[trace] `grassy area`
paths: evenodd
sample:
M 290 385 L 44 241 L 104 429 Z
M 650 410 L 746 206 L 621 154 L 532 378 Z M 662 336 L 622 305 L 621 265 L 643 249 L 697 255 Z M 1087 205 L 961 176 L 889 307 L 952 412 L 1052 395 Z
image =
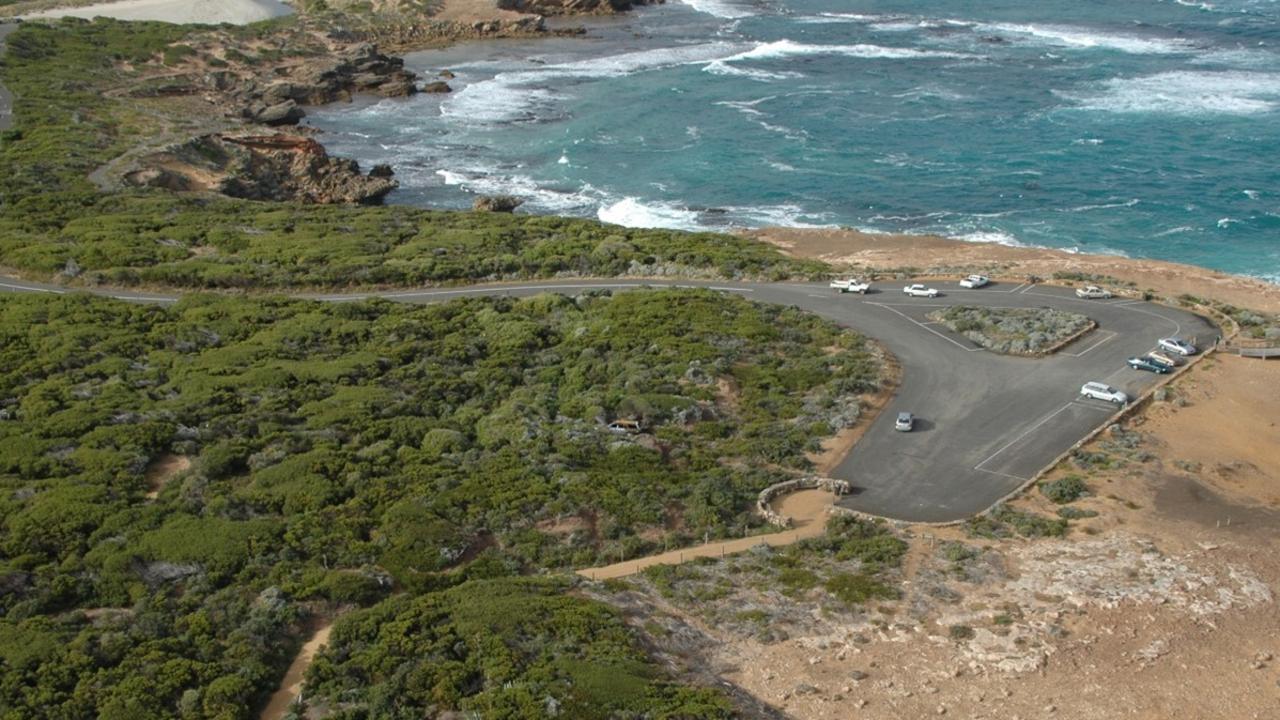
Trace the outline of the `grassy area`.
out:
M 830 431 L 848 396 L 875 388 L 880 368 L 860 337 L 800 312 L 709 292 L 684 290 L 458 301 L 428 306 L 191 296 L 171 308 L 142 306 L 85 296 L 9 296 L 0 298 L 0 643 L 4 653 L 0 705 L 23 717 L 231 717 L 272 686 L 289 655 L 288 633 L 313 606 L 381 604 L 390 615 L 449 606 L 450 600 L 385 599 L 394 592 L 421 599 L 474 580 L 581 566 L 653 549 L 655 529 L 670 545 L 746 532 L 759 521 L 750 510 L 757 491 L 807 464 L 803 453 Z M 521 682 L 521 665 L 551 686 L 536 642 L 514 669 L 478 675 L 466 663 L 449 677 L 457 689 L 432 698 L 444 708 L 477 708 L 502 695 L 489 683 Z M 175 452 L 195 462 L 150 499 L 146 467 Z M 361 695 L 346 670 L 325 677 L 345 701 L 377 705 L 377 677 Z M 646 434 L 619 437 L 604 426 L 619 415 L 641 418 Z M 740 391 L 732 407 L 717 402 L 717 378 L 729 379 Z M 534 603 L 541 589 L 510 585 L 511 604 Z M 588 519 L 591 528 L 567 534 L 552 529 L 566 516 Z M 666 707 L 670 697 L 649 684 L 644 708 Z M 590 656 L 562 672 L 590 684 Z M 602 611 L 571 603 L 556 619 Z

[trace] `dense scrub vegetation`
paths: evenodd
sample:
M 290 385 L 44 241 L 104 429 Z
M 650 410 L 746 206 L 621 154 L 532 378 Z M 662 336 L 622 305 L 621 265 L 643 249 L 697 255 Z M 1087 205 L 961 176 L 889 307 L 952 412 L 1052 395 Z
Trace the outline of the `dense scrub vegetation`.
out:
M 281 288 L 404 285 L 565 275 L 678 275 L 779 278 L 822 274 L 822 263 L 788 259 L 767 244 L 726 235 L 620 228 L 585 220 L 478 213 L 436 212 L 412 209 L 255 203 L 219 197 L 183 197 L 160 191 L 99 194 L 87 177 L 147 138 L 170 137 L 175 142 L 198 132 L 187 105 L 168 107 L 163 98 L 140 98 L 123 91 L 139 80 L 139 66 L 158 66 L 198 29 L 159 23 L 132 23 L 104 20 L 27 23 L 10 36 L 0 75 L 16 96 L 15 129 L 0 135 L 0 265 L 48 278 L 55 275 L 84 284 L 160 284 L 186 288 Z M 272 32 L 272 24 L 219 30 L 252 37 Z
M 456 707 L 494 718 L 725 718 L 732 716 L 732 706 L 716 691 L 692 688 L 663 681 L 614 610 L 603 604 L 565 595 L 565 582 L 509 578 L 476 581 L 442 592 L 415 597 L 400 595 L 373 608 L 344 617 L 336 626 L 329 649 L 318 658 L 308 674 L 308 704 L 336 711 L 330 718 L 431 718 L 435 709 Z M 467 693 L 468 686 L 478 686 L 478 691 Z
M 929 317 L 987 349 L 1006 354 L 1033 355 L 1050 351 L 1063 341 L 1092 326 L 1092 320 L 1081 314 L 1048 308 L 993 308 L 957 305 L 932 312 Z
M 859 337 L 792 309 L 758 305 L 706 291 L 631 291 L 574 298 L 470 299 L 419 308 L 380 301 L 337 304 L 192 295 L 171 307 L 140 306 L 86 296 L 9 296 L 0 299 L 0 706 L 10 717 L 242 717 L 281 672 L 291 646 L 286 639 L 311 606 L 374 606 L 338 633 L 328 673 L 321 676 L 337 701 L 374 708 L 382 691 L 413 685 L 415 701 L 440 707 L 497 707 L 529 700 L 508 686 L 577 689 L 556 702 L 590 702 L 597 660 L 548 660 L 586 629 L 607 638 L 617 623 L 585 601 L 572 604 L 547 587 L 514 583 L 463 589 L 483 580 L 645 553 L 656 542 L 743 534 L 758 522 L 750 512 L 755 493 L 807 463 L 804 454 L 846 417 L 850 397 L 876 388 L 878 363 Z M 448 675 L 387 676 L 406 647 L 382 649 L 383 659 L 355 658 L 372 640 L 360 617 L 406 619 L 473 604 L 479 596 L 495 603 L 475 612 L 505 613 L 504 607 L 544 607 L 507 641 L 515 643 L 501 668 L 485 665 L 493 650 L 459 650 Z M 607 643 L 609 662 L 645 687 L 633 706 L 658 715 L 685 702 L 718 707 L 711 699 L 643 682 L 647 671 L 626 643 Z M 192 469 L 153 489 L 144 472 L 170 453 L 195 459 Z M 616 435 L 603 423 L 619 416 L 639 418 L 648 431 L 640 435 Z M 557 520 L 575 517 L 582 529 L 562 534 Z M 737 388 L 731 403 L 716 382 Z
M 180 198 L 165 194 L 121 194 L 63 193 L 25 199 L 0 211 L 0 263 L 46 276 L 71 271 L 81 283 L 125 285 L 152 284 L 189 288 L 287 288 L 425 284 L 566 275 L 667 275 L 778 278 L 822 273 L 822 264 L 789 260 L 763 243 L 727 235 L 607 226 L 594 221 L 554 217 L 486 213 L 429 211 L 403 207 L 312 206 L 241 201 L 222 198 Z

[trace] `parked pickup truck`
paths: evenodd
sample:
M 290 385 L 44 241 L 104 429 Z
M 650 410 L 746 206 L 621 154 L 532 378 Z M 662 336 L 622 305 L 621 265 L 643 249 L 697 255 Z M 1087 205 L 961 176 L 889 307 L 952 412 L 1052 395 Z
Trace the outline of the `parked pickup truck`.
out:
M 837 279 L 830 282 L 829 287 L 843 293 L 847 293 L 852 292 L 861 294 L 865 294 L 869 289 L 869 283 L 854 279 Z
M 913 284 L 903 288 L 903 292 L 907 295 L 915 297 L 924 297 L 935 298 L 938 294 L 937 288 L 929 288 L 921 284 Z

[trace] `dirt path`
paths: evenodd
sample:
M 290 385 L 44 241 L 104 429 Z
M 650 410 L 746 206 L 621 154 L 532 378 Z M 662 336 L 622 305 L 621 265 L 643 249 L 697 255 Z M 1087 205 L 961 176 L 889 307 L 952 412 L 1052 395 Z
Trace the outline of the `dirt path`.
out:
M 155 500 L 168 481 L 179 473 L 191 468 L 191 462 L 188 457 L 170 454 L 161 456 L 155 460 L 147 467 L 144 477 L 149 489 L 145 496 L 151 500 Z
M 259 716 L 260 720 L 278 720 L 286 715 L 290 707 L 301 693 L 305 673 L 319 650 L 326 645 L 332 628 L 332 620 L 324 622 L 304 644 L 288 669 L 279 687 L 272 695 L 267 705 Z
M 835 496 L 826 490 L 798 490 L 782 498 L 777 505 L 778 511 L 793 520 L 793 528 L 783 532 L 715 542 L 679 550 L 675 550 L 605 566 L 579 570 L 577 574 L 596 580 L 600 580 L 624 577 L 635 574 L 653 565 L 666 564 L 679 564 L 703 557 L 720 557 L 745 551 L 760 545 L 785 546 L 803 539 L 820 536 L 825 530 L 826 511 L 834 504 Z

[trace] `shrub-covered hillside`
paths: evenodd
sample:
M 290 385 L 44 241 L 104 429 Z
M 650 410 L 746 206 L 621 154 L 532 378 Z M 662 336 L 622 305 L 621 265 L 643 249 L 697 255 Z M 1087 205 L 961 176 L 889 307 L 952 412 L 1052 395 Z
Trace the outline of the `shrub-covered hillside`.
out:
M 15 128 L 0 134 L 0 266 L 70 283 L 132 285 L 147 283 L 192 288 L 280 288 L 408 285 L 564 275 L 674 275 L 779 278 L 822 274 L 822 263 L 789 259 L 767 244 L 728 235 L 620 228 L 588 220 L 348 206 L 317 206 L 239 201 L 212 195 L 177 195 L 165 191 L 98 193 L 89 177 L 110 180 L 109 163 L 146 143 L 159 147 L 236 125 L 209 107 L 194 111 L 189 98 L 139 92 L 138 84 L 150 75 L 172 80 L 165 53 L 198 36 L 215 32 L 263 48 L 256 64 L 265 65 L 291 54 L 317 53 L 290 19 L 219 29 L 103 20 L 24 24 L 7 38 L 8 51 L 0 61 L 0 80 L 15 93 Z
M 453 595 L 419 605 L 385 605 L 379 613 L 439 612 L 470 591 L 468 580 L 582 566 L 696 538 L 743 534 L 759 521 L 749 512 L 755 492 L 805 463 L 803 452 L 856 414 L 856 395 L 877 387 L 879 364 L 860 337 L 797 311 L 702 291 L 638 291 L 573 298 L 473 299 L 428 306 L 195 296 L 166 309 L 82 296 L 0 297 L 0 705 L 14 717 L 237 717 L 277 681 L 290 650 L 286 637 L 308 611 L 343 604 L 378 606 L 389 596 L 425 597 L 454 586 Z M 570 630 L 535 629 L 502 674 L 465 660 L 429 694 L 440 707 L 464 707 L 526 669 L 549 686 L 589 687 L 590 662 L 541 665 L 542 643 L 563 647 Z M 339 675 L 325 677 L 351 703 L 373 702 L 373 691 Z M 164 482 L 146 471 L 176 454 L 193 465 Z M 606 420 L 637 417 L 648 431 L 635 437 L 608 432 Z M 543 595 L 546 589 L 507 583 L 503 593 Z M 665 704 L 669 695 L 646 685 L 636 696 Z M 358 634 L 338 628 L 336 651 Z M 599 614 L 586 601 L 563 612 Z M 553 607 L 539 622 L 560 623 Z
M 158 192 L 145 194 L 62 193 L 24 199 L 10 207 L 0 207 L 0 265 L 8 266 L 79 283 L 123 285 L 154 284 L 190 288 L 290 288 L 436 284 L 452 282 L 559 276 L 660 275 L 781 278 L 822 274 L 821 263 L 787 259 L 769 245 L 729 235 L 609 226 L 594 221 L 556 217 L 485 213 L 429 211 L 405 207 L 314 206 L 175 196 Z

